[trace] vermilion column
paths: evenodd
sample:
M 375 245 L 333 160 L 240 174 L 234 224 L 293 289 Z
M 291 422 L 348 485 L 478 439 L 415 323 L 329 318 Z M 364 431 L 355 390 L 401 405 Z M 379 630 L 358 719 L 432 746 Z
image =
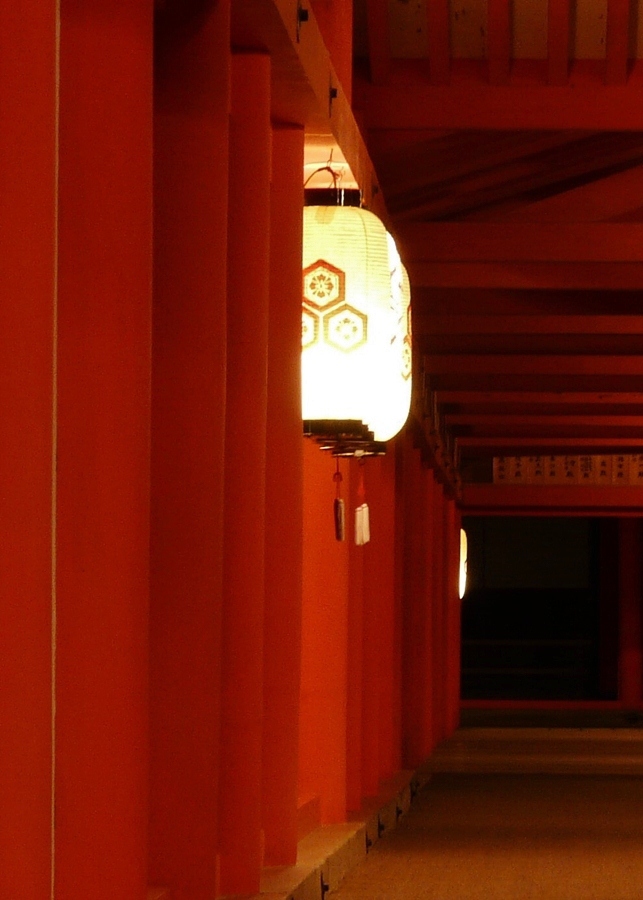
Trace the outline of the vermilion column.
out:
M 303 460 L 301 406 L 301 323 L 303 168 L 304 130 L 275 127 L 272 138 L 272 160 L 269 341 L 268 354 L 268 422 L 266 460 L 266 565 L 264 679 L 263 787 L 262 806 L 266 865 L 295 864 L 297 852 L 297 822 L 302 582 Z
M 228 121 L 230 68 L 228 4 L 220 1 L 186 36 L 169 13 L 159 12 L 155 56 L 154 328 L 153 333 L 152 444 L 150 739 L 150 884 L 170 887 L 175 900 L 210 900 L 217 891 L 217 827 L 220 688 L 226 318 Z
M 55 897 L 66 898 L 143 897 L 146 889 L 147 785 L 147 704 L 149 537 L 149 462 L 152 205 L 152 0 L 63 0 L 61 7 L 59 237 L 57 569 Z
M 364 644 L 366 608 L 364 592 L 364 545 L 356 546 L 355 541 L 355 509 L 364 500 L 358 485 L 363 484 L 364 474 L 362 463 L 357 460 L 350 460 L 350 489 L 347 510 L 347 534 L 349 566 L 348 645 L 347 668 L 347 808 L 351 811 L 360 810 L 362 796 L 363 690 L 366 686 L 364 680 Z
M 446 596 L 447 645 L 446 688 L 446 733 L 448 737 L 459 725 L 460 678 L 460 617 L 461 601 L 459 597 L 460 531 L 460 515 L 456 508 L 454 500 L 448 499 L 446 506 L 447 573 Z
M 641 539 L 640 520 L 633 518 L 619 519 L 619 700 L 630 707 L 640 706 L 642 699 L 643 668 L 642 659 L 642 638 L 641 593 L 642 589 L 641 564 Z
M 270 57 L 260 54 L 233 55 L 230 139 L 228 240 L 227 379 L 225 459 L 224 559 L 221 737 L 220 750 L 220 818 L 221 892 L 225 894 L 258 892 L 262 859 L 261 836 L 264 598 L 267 369 L 270 248 Z
M 403 617 L 403 685 L 402 689 L 403 715 L 403 761 L 406 766 L 413 767 L 419 765 L 423 757 L 423 737 L 426 694 L 426 681 L 424 676 L 425 636 L 424 622 L 426 591 L 426 573 L 424 550 L 426 537 L 427 513 L 425 501 L 426 473 L 422 468 L 419 452 L 413 448 L 410 435 L 406 435 L 404 478 L 403 488 L 405 503 L 405 531 Z
M 425 468 L 423 501 L 425 506 L 425 539 L 421 550 L 423 554 L 425 577 L 424 581 L 422 622 L 423 636 L 422 677 L 424 686 L 422 708 L 422 738 L 420 746 L 420 752 L 423 759 L 429 756 L 435 743 L 434 734 L 434 700 L 433 696 L 435 643 L 434 624 L 434 607 L 436 600 L 434 592 L 434 568 L 436 564 L 435 547 L 435 539 L 437 524 L 432 514 L 435 493 L 439 488 L 434 479 L 433 471 Z
M 0 71 L 0 168 L 2 172 L 0 223 L 4 249 L 0 257 L 0 405 L 2 424 L 0 447 L 0 526 L 2 553 L 0 569 L 0 826 L 0 896 L 20 900 L 38 900 L 50 896 L 53 792 L 52 779 L 52 615 L 55 604 L 55 586 L 52 568 L 52 522 L 55 500 L 52 460 L 54 440 L 54 350 L 56 206 L 56 84 L 55 79 L 56 29 L 55 4 L 31 4 L 28 8 L 8 2 L 0 3 L 0 38 L 3 47 Z
M 394 441 L 395 458 L 394 463 L 394 527 L 395 531 L 394 552 L 395 557 L 394 572 L 394 604 L 393 617 L 396 628 L 396 647 L 394 652 L 397 658 L 395 673 L 396 681 L 393 700 L 396 712 L 397 738 L 393 760 L 398 764 L 394 766 L 394 771 L 402 768 L 404 755 L 405 703 L 404 699 L 405 671 L 404 659 L 405 653 L 405 598 L 404 594 L 405 576 L 405 547 L 407 530 L 405 493 L 404 464 L 406 449 L 406 437 L 404 431 Z
M 379 685 L 378 709 L 376 714 L 378 734 L 378 775 L 380 779 L 391 777 L 401 766 L 400 756 L 401 650 L 401 625 L 396 602 L 396 548 L 395 479 L 396 447 L 390 444 L 387 455 L 375 463 L 373 477 L 368 479 L 368 497 L 373 509 L 371 542 L 368 548 L 366 576 L 367 596 L 372 591 L 379 596 L 379 613 L 376 670 L 373 676 Z M 373 784 L 372 760 L 365 769 L 366 784 Z
M 367 501 L 370 509 L 371 527 L 371 540 L 364 548 L 364 566 L 363 570 L 364 602 L 363 658 L 364 662 L 362 705 L 362 787 L 365 797 L 378 794 L 380 778 L 389 775 L 394 718 L 392 696 L 394 663 L 391 658 L 395 634 L 395 625 L 390 614 L 394 599 L 394 506 L 393 479 L 390 475 L 394 461 L 394 453 L 390 447 L 385 457 L 369 459 L 364 467 Z
M 436 481 L 434 485 L 431 520 L 433 524 L 433 557 L 434 561 L 432 577 L 433 609 L 433 680 L 432 698 L 433 718 L 433 742 L 437 743 L 445 736 L 445 665 L 447 660 L 445 617 L 445 503 L 442 485 Z
M 335 541 L 333 525 L 333 502 L 335 495 L 333 476 L 336 463 L 311 440 L 304 438 L 304 481 L 302 665 L 300 735 L 300 796 L 303 801 L 318 796 L 324 823 L 345 821 L 346 816 L 346 742 L 348 614 L 348 543 Z M 344 477 L 343 488 L 344 499 L 348 497 L 348 463 L 343 459 L 340 469 Z

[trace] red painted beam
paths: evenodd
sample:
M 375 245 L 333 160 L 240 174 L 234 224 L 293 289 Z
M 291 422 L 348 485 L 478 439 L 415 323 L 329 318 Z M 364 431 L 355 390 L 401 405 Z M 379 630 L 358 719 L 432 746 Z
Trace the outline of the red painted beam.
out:
M 623 486 L 606 487 L 581 485 L 540 486 L 520 485 L 465 485 L 463 487 L 462 511 L 466 514 L 497 514 L 502 511 L 515 514 L 534 513 L 548 514 L 579 511 L 586 515 L 596 514 L 607 515 L 640 514 L 643 509 L 643 488 Z
M 564 437 L 556 438 L 540 436 L 523 437 L 525 436 L 504 435 L 506 436 L 483 437 L 465 436 L 457 438 L 457 444 L 461 451 L 466 451 L 466 456 L 520 455 L 583 454 L 635 454 L 643 450 L 643 438 L 633 437 Z
M 499 91 L 497 86 L 480 81 L 470 66 L 463 75 L 453 60 L 451 67 L 451 82 L 449 86 L 433 86 L 427 83 L 423 61 L 405 60 L 392 64 L 390 84 L 376 87 L 356 78 L 355 85 L 355 103 L 363 111 L 368 129 L 477 129 L 530 130 L 581 129 L 591 131 L 617 130 L 638 131 L 643 130 L 643 105 L 640 100 L 643 83 L 643 62 L 639 61 L 633 65 L 626 84 L 600 84 L 595 65 L 577 62 L 574 67 L 574 74 L 567 86 L 553 88 L 533 80 L 510 80 L 506 90 Z
M 548 7 L 548 44 L 547 77 L 549 84 L 558 86 L 567 85 L 569 72 L 570 44 L 570 5 L 569 0 L 549 0 Z
M 437 404 L 486 405 L 519 404 L 523 406 L 536 405 L 554 405 L 563 406 L 586 405 L 643 405 L 643 392 L 615 393 L 569 392 L 565 393 L 530 391 L 487 391 L 465 390 L 445 390 L 436 392 Z
M 505 428 L 504 432 L 528 428 L 564 430 L 574 428 L 583 428 L 587 430 L 607 428 L 628 429 L 643 429 L 643 416 L 601 415 L 576 415 L 572 414 L 558 415 L 534 413 L 525 415 L 515 414 L 448 413 L 443 417 L 446 424 L 452 426 L 464 426 L 492 428 Z
M 643 316 L 579 315 L 469 315 L 431 315 L 430 311 L 414 312 L 414 327 L 423 334 L 438 335 L 474 335 L 478 334 L 499 335 L 539 334 L 614 335 L 628 335 L 643 334 Z
M 450 77 L 450 46 L 449 5 L 447 0 L 427 0 L 428 45 L 429 53 L 429 72 L 431 85 L 448 85 Z
M 643 266 L 638 262 L 623 263 L 611 262 L 594 263 L 586 262 L 462 262 L 430 262 L 409 260 L 407 266 L 413 287 L 492 289 L 546 289 L 604 291 L 619 290 L 634 291 L 643 290 Z
M 606 31 L 606 51 L 605 80 L 607 84 L 625 84 L 627 76 L 629 41 L 630 0 L 608 0 Z
M 376 85 L 385 85 L 389 79 L 391 59 L 389 31 L 388 6 L 386 0 L 367 0 L 366 8 L 367 16 L 367 30 L 370 76 L 371 82 Z
M 634 166 L 629 169 L 587 184 L 557 193 L 545 199 L 528 204 L 523 204 L 504 213 L 494 213 L 493 218 L 495 222 L 544 222 L 559 223 L 564 221 L 571 222 L 597 222 L 618 221 L 620 217 L 636 215 L 642 206 L 641 195 L 643 180 L 643 166 Z
M 540 375 L 600 375 L 643 376 L 643 356 L 594 356 L 590 355 L 558 356 L 495 354 L 454 354 L 443 356 L 435 356 L 429 355 L 424 357 L 424 369 L 428 374 L 453 373 L 459 374 Z
M 509 81 L 511 48 L 511 8 L 509 0 L 488 0 L 487 33 L 489 81 L 491 85 L 504 85 Z
M 643 262 L 643 223 L 578 223 L 562 224 L 516 223 L 508 224 L 457 222 L 424 222 L 401 225 L 396 231 L 408 261 L 456 262 Z

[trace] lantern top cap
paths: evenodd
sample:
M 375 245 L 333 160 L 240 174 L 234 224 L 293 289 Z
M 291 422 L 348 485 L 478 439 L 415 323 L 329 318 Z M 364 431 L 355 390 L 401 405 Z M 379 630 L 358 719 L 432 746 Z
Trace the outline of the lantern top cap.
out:
M 304 206 L 328 206 L 361 207 L 361 192 L 357 189 L 329 188 L 309 188 L 304 190 Z

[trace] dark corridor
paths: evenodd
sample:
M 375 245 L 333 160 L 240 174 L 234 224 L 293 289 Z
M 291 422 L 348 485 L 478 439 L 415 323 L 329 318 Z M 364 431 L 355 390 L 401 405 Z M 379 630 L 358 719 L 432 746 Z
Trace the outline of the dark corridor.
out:
M 462 696 L 463 700 L 549 701 L 616 700 L 617 694 L 618 636 L 618 537 L 616 520 L 605 519 L 530 517 L 465 517 L 463 524 L 469 539 L 469 577 L 462 610 Z

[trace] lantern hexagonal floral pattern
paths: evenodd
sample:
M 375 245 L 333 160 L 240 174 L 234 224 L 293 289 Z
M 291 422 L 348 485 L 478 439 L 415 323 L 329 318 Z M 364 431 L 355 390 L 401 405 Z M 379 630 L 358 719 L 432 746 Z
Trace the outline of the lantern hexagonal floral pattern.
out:
M 393 239 L 376 216 L 358 206 L 305 206 L 303 246 L 302 375 L 302 411 L 304 420 L 360 420 L 373 432 L 375 441 L 388 441 L 402 428 L 408 415 L 411 396 L 410 290 L 408 278 Z

